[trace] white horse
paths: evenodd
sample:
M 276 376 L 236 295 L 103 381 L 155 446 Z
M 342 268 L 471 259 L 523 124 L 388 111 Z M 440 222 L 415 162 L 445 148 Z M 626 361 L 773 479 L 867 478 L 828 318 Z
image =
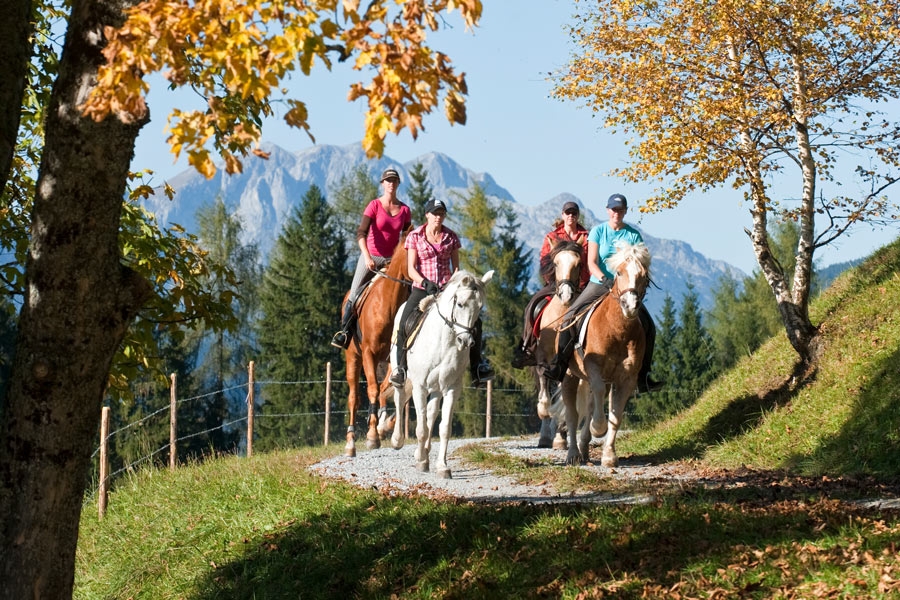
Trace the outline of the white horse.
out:
M 416 426 L 417 446 L 415 456 L 417 470 L 428 473 L 432 431 L 439 410 L 441 411 L 440 444 L 437 459 L 437 474 L 443 478 L 451 478 L 451 472 L 447 462 L 448 445 L 451 432 L 454 403 L 461 392 L 463 375 L 469 363 L 469 349 L 475 342 L 473 328 L 485 303 L 484 285 L 491 279 L 494 271 L 490 271 L 480 278 L 467 271 L 457 271 L 438 295 L 425 298 L 420 306 L 424 313 L 422 324 L 407 354 L 407 381 L 404 389 L 395 389 L 396 423 L 392 437 L 392 448 L 401 449 L 405 441 L 404 422 L 406 405 L 411 393 L 417 414 Z M 399 327 L 403 309 L 397 311 L 394 328 Z M 391 352 L 392 368 L 396 368 L 396 348 Z

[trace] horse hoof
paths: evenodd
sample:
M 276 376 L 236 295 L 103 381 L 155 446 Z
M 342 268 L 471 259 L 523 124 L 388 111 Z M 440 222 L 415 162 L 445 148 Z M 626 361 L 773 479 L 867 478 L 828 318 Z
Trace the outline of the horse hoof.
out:
M 444 469 L 439 469 L 437 473 L 438 477 L 444 479 L 450 479 L 452 478 L 451 471 L 449 468 L 442 468 Z
M 540 419 L 544 419 L 551 418 L 551 416 L 546 403 L 539 402 L 537 406 L 537 414 Z
M 392 417 L 384 423 L 378 426 L 378 433 L 381 439 L 384 440 L 391 436 L 395 426 L 396 421 L 396 417 Z
M 380 438 L 377 437 L 373 438 L 367 438 L 366 445 L 367 449 L 372 450 L 378 449 L 381 447 Z
M 355 457 L 356 455 L 355 443 L 356 439 L 355 437 L 355 433 L 348 431 L 346 437 L 346 442 L 344 454 L 349 457 Z
M 618 466 L 618 457 L 614 454 L 612 455 L 604 455 L 601 460 L 601 466 L 608 468 L 614 468 Z
M 562 438 L 558 439 L 555 439 L 552 445 L 553 450 L 568 450 L 568 443 L 566 439 Z
M 577 452 L 569 452 L 566 458 L 565 464 L 568 466 L 575 466 L 582 465 L 584 461 L 583 460 L 581 455 Z
M 417 461 L 416 466 L 417 471 L 426 473 L 429 472 L 429 462 L 427 461 Z
M 537 447 L 540 449 L 545 448 L 551 448 L 554 446 L 553 445 L 550 439 L 546 437 L 540 437 Z

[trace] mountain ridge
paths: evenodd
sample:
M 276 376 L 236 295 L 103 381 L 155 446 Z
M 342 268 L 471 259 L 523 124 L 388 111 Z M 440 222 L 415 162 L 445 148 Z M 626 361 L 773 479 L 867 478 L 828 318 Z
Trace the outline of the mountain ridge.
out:
M 386 155 L 379 159 L 367 159 L 359 143 L 343 146 L 321 144 L 294 153 L 269 142 L 261 147 L 269 156 L 267 160 L 246 160 L 243 172 L 229 176 L 220 168 L 210 180 L 190 169 L 180 173 L 168 183 L 177 191 L 171 202 L 162 193 L 155 194 L 145 201 L 145 207 L 156 215 L 161 226 L 176 222 L 190 232 L 197 232 L 195 214 L 201 205 L 221 197 L 229 211 L 234 212 L 243 224 L 242 242 L 256 244 L 264 261 L 292 208 L 314 183 L 328 196 L 358 165 L 364 164 L 375 179 L 384 168 L 393 167 L 400 172 L 402 181 L 399 192 L 402 200 L 410 181 L 409 172 L 416 163 L 423 166 L 435 196 L 448 204 L 452 221 L 454 203 L 476 183 L 482 187 L 490 202 L 509 202 L 518 222 L 517 234 L 532 254 L 535 267 L 543 238 L 559 215 L 561 206 L 569 200 L 581 206 L 583 224 L 589 228 L 602 222 L 581 199 L 570 193 L 563 192 L 537 205 L 526 206 L 517 202 L 511 193 L 486 172 L 478 172 L 464 166 L 446 154 L 431 151 L 403 163 Z M 714 289 L 722 276 L 729 275 L 741 280 L 746 274 L 724 261 L 711 259 L 694 250 L 686 241 L 657 238 L 639 228 L 653 256 L 651 269 L 654 283 L 647 298 L 647 306 L 657 316 L 668 293 L 678 306 L 691 285 L 702 308 L 712 307 Z M 536 267 L 533 271 L 532 287 L 537 287 Z

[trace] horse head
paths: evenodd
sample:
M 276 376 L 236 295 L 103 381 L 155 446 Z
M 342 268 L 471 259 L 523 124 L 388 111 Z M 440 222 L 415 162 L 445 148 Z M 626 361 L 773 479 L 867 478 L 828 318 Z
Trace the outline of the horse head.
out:
M 568 306 L 578 291 L 582 266 L 581 261 L 581 252 L 582 248 L 579 243 L 570 241 L 551 242 L 551 257 L 554 268 L 555 294 L 564 306 Z
M 616 274 L 611 294 L 617 299 L 625 319 L 635 319 L 638 310 L 641 305 L 650 281 L 650 254 L 645 244 L 640 243 L 635 245 L 626 245 L 619 247 L 615 253 L 607 261 L 607 265 Z
M 467 271 L 457 271 L 451 278 L 441 292 L 437 300 L 437 310 L 444 322 L 454 330 L 456 337 L 456 345 L 459 350 L 471 347 L 475 342 L 475 335 L 474 328 L 485 301 L 485 285 L 492 277 L 494 271 L 490 271 L 480 278 Z

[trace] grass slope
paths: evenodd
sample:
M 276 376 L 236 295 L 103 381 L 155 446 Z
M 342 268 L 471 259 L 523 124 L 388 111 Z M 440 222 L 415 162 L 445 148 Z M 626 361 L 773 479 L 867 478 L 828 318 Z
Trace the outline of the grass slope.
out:
M 894 244 L 839 279 L 811 308 L 825 340 L 820 368 L 805 378 L 794 378 L 794 354 L 784 339 L 775 339 L 722 378 L 689 410 L 654 429 L 622 437 L 619 452 L 689 460 L 708 468 L 746 466 L 779 473 L 762 485 L 734 485 L 715 488 L 671 485 L 652 490 L 655 500 L 644 505 L 491 505 L 389 496 L 312 476 L 306 467 L 324 456 L 341 452 L 341 446 L 257 455 L 250 459 L 231 457 L 169 471 L 142 471 L 117 482 L 106 517 L 99 521 L 93 504 L 85 506 L 78 547 L 75 597 L 84 600 L 104 599 L 489 598 L 900 598 L 900 515 L 896 510 L 864 508 L 820 491 L 823 480 L 845 480 L 846 497 L 866 496 L 867 485 L 898 481 L 900 406 L 897 389 L 900 289 L 900 245 Z M 620 481 L 572 476 L 579 469 L 551 467 L 575 485 L 622 489 Z M 524 461 L 509 465 L 487 456 L 505 470 L 527 477 L 543 476 L 550 467 Z
M 714 466 L 733 467 L 743 465 L 766 469 L 785 469 L 805 475 L 832 475 L 865 474 L 892 481 L 900 476 L 900 268 L 900 241 L 881 249 L 860 266 L 841 275 L 826 292 L 812 303 L 810 315 L 821 331 L 823 349 L 816 373 L 795 375 L 796 355 L 784 335 L 777 336 L 718 380 L 689 410 L 658 426 L 623 439 L 621 449 L 635 453 L 656 455 L 662 459 L 699 458 Z

